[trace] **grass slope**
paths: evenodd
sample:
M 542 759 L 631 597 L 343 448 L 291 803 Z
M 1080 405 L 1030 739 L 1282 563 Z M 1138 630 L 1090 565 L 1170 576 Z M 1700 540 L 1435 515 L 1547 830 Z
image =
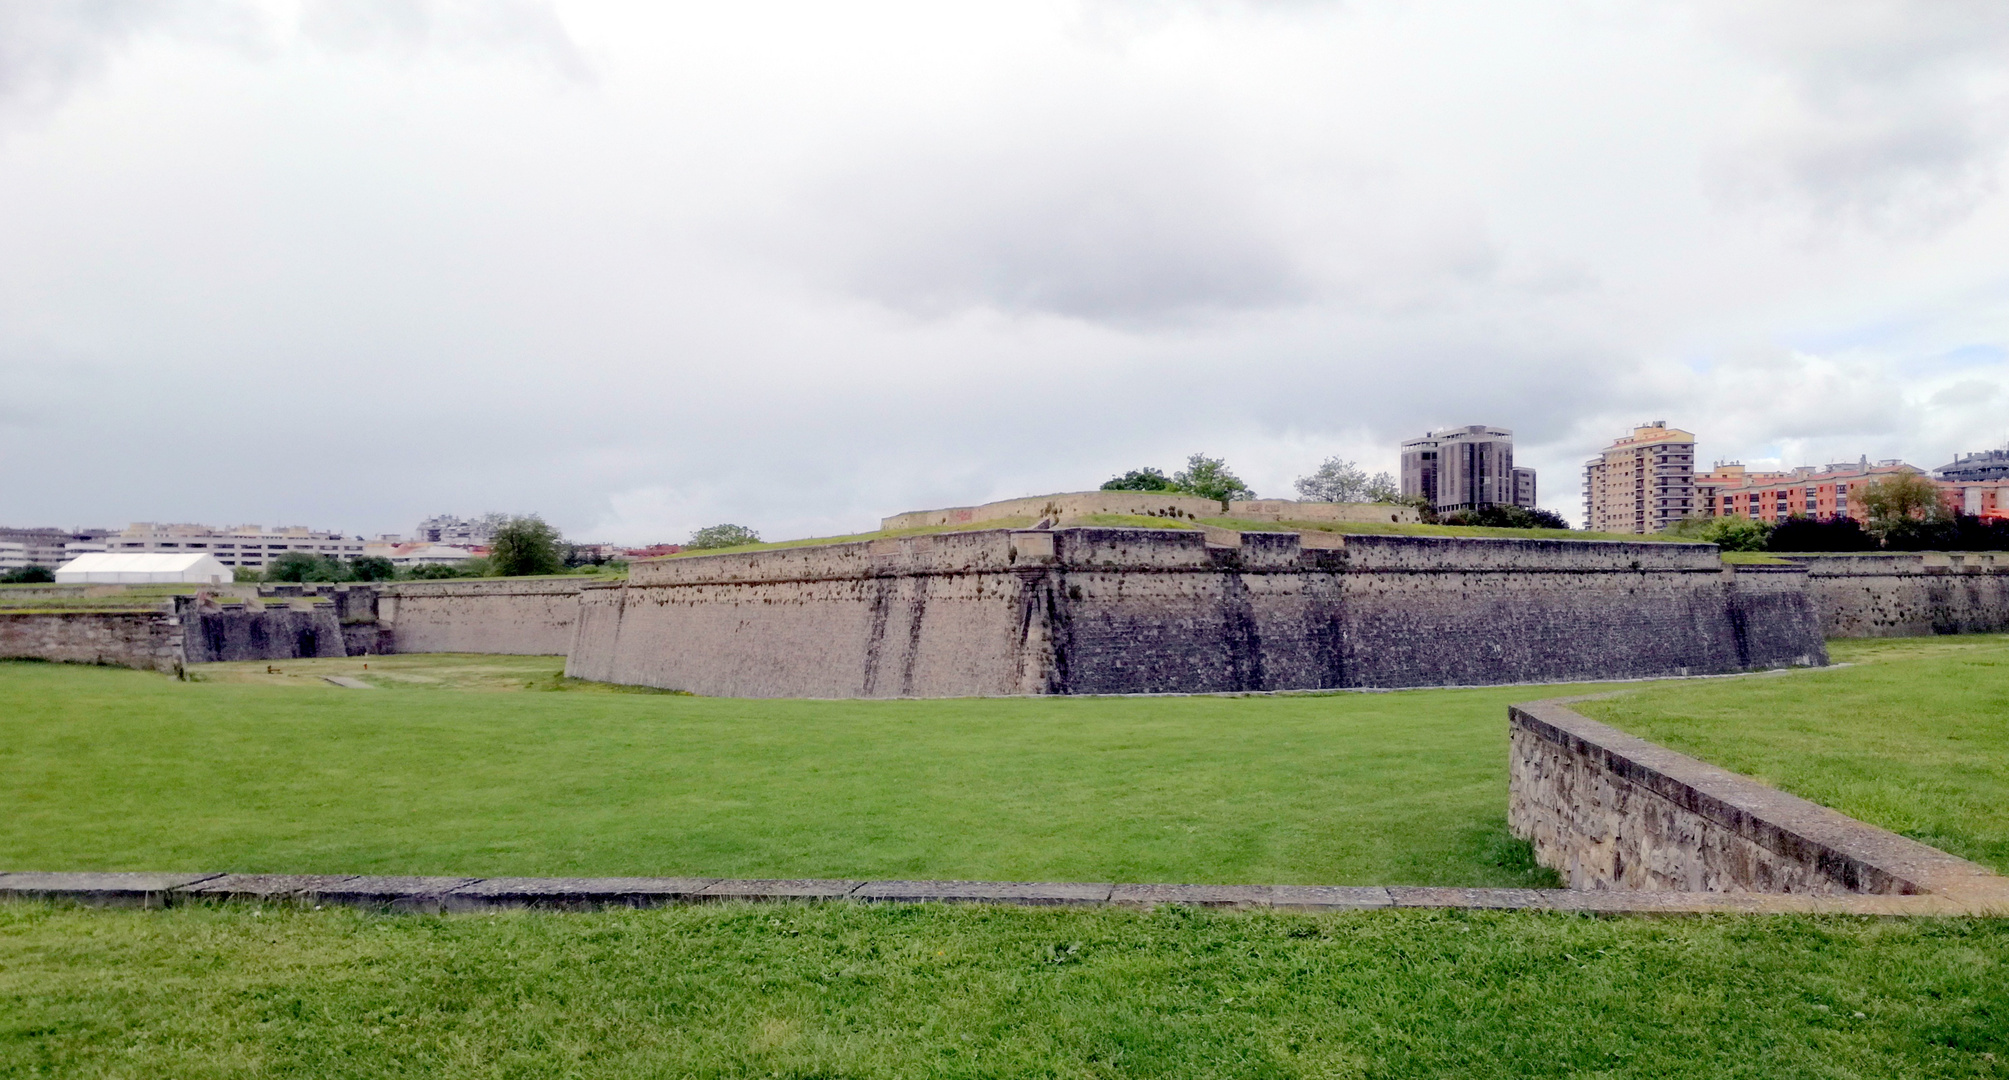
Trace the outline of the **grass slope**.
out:
M 1332 915 L 886 906 L 719 906 L 581 915 L 531 913 L 437 918 L 232 906 L 148 912 L 0 905 L 0 1075 L 84 1077 L 1212 1077 L 1786 1077 L 1807 1078 L 2009 1076 L 2009 922 L 1768 918 L 1612 919 L 1530 914 L 1386 912 Z
M 975 699 L 939 701 L 767 701 L 605 693 L 486 692 L 429 687 L 553 684 L 556 658 L 373 657 L 273 664 L 293 686 L 174 681 L 148 673 L 39 663 L 0 663 L 0 869 L 191 869 L 499 875 L 701 875 L 1308 883 L 1531 884 L 1550 880 L 1505 833 L 1505 706 L 1526 688 L 1258 698 Z M 358 671 L 364 661 L 386 690 L 346 690 L 317 683 L 317 671 Z M 260 665 L 218 665 L 215 673 L 265 679 Z
M 1831 658 L 1854 666 L 1775 678 L 1661 684 L 1613 699 L 1581 703 L 1580 710 L 1597 719 L 2002 871 L 2009 872 L 2009 635 L 1830 641 Z

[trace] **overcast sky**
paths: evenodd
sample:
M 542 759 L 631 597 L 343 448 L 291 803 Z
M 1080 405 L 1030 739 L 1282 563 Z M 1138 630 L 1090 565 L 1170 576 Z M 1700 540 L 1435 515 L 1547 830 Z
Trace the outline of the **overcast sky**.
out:
M 865 530 L 888 512 L 1095 486 L 1117 472 L 1209 452 L 1273 498 L 1331 454 L 1393 471 L 1398 441 L 1433 427 L 1487 422 L 1515 430 L 1517 462 L 1540 469 L 1543 505 L 1579 519 L 1581 461 L 1636 423 L 1661 418 L 1699 433 L 1698 459 L 1793 464 L 1899 456 L 1926 468 L 2009 439 L 2008 5 L 1999 0 L 1127 2 L 618 3 L 613 0 L 0 0 L 0 524 L 90 526 L 156 519 L 402 532 L 428 513 L 540 512 L 577 540 L 676 541 L 705 523 L 744 522 L 775 538 Z

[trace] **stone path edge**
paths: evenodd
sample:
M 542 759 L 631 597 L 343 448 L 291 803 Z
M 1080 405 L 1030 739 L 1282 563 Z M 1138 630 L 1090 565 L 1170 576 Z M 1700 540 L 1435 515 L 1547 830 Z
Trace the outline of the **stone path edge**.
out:
M 0 872 L 0 900 L 50 900 L 103 906 L 162 907 L 190 903 L 245 900 L 425 913 L 475 912 L 523 908 L 577 910 L 727 902 L 814 902 L 984 903 L 1029 906 L 1117 906 L 1142 909 L 1163 905 L 1315 912 L 1407 909 L 1468 909 L 1662 915 L 1798 913 L 1879 916 L 2009 916 L 2009 896 L 1979 898 L 1930 895 L 1702 893 L 1403 886 L 1209 885 L 942 881 L 871 881 L 844 879 L 590 878 L 506 878 L 114 872 Z

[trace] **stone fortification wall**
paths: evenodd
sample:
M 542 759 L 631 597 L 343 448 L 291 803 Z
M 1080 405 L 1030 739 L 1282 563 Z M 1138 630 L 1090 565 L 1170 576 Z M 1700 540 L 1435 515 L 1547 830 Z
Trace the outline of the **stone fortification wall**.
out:
M 1226 516 L 1243 520 L 1272 522 L 1281 521 L 1324 523 L 1418 523 L 1420 519 L 1415 507 L 1377 503 L 1327 503 L 1284 500 L 1231 501 Z
M 0 613 L 0 658 L 21 658 L 127 667 L 178 675 L 183 669 L 183 633 L 179 620 L 171 613 L 155 611 L 113 612 L 84 611 Z
M 1950 897 L 2002 895 L 2002 880 L 1985 868 L 1611 728 L 1549 700 L 1510 708 L 1509 824 L 1514 834 L 1532 842 L 1538 863 L 1558 871 L 1570 888 L 1718 892 L 1936 894 Z
M 375 603 L 377 621 L 389 643 L 380 650 L 402 653 L 456 652 L 531 655 L 557 655 L 566 653 L 573 639 L 583 581 L 578 578 L 557 579 L 479 579 L 399 583 L 378 588 Z
M 186 639 L 185 652 L 188 663 L 288 659 L 307 657 L 340 657 L 350 654 L 347 637 L 334 604 L 310 604 L 285 608 L 267 608 L 257 602 L 229 607 L 197 601 L 178 605 Z
M 1223 510 L 1220 501 L 1194 496 L 1160 492 L 1093 491 L 1049 495 L 999 501 L 975 506 L 901 513 L 882 519 L 881 530 L 960 525 L 1017 518 L 1033 522 L 1049 517 L 1057 523 L 1092 514 L 1123 514 L 1185 520 L 1222 516 Z
M 585 589 L 568 675 L 734 696 L 887 697 L 1051 693 L 1215 692 L 1478 684 L 1704 673 L 1826 661 L 1799 568 L 1724 568 L 1711 545 L 1278 533 L 1069 528 L 1049 531 L 993 530 L 637 563 L 628 583 Z
M 1808 570 L 1809 585 L 1826 637 L 1881 637 L 2009 631 L 2009 552 L 1968 553 L 1918 552 L 1786 556 Z

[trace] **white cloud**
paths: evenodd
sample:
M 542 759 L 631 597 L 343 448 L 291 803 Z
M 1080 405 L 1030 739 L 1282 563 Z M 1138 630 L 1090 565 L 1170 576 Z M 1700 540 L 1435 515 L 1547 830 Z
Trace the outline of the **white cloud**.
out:
M 857 530 L 895 511 L 1087 486 L 1139 464 L 1172 469 L 1194 450 L 1223 455 L 1265 495 L 1336 454 L 1389 470 L 1403 436 L 1475 421 L 1511 426 L 1552 507 L 1575 514 L 1580 461 L 1637 421 L 1663 418 L 1699 432 L 1703 458 L 1903 456 L 1924 464 L 1999 441 L 2009 313 L 1998 268 L 2009 221 L 1998 187 L 2005 32 L 1994 6 L 1926 3 L 1351 3 L 633 4 L 610 0 L 386 0 L 0 6 L 0 108 L 33 120 L 0 128 L 0 504 L 24 522 L 112 523 L 144 518 L 288 521 L 388 532 L 437 510 L 536 509 L 577 536 L 674 541 L 696 526 L 738 520 L 774 537 Z M 164 446 L 186 480 L 155 480 Z

